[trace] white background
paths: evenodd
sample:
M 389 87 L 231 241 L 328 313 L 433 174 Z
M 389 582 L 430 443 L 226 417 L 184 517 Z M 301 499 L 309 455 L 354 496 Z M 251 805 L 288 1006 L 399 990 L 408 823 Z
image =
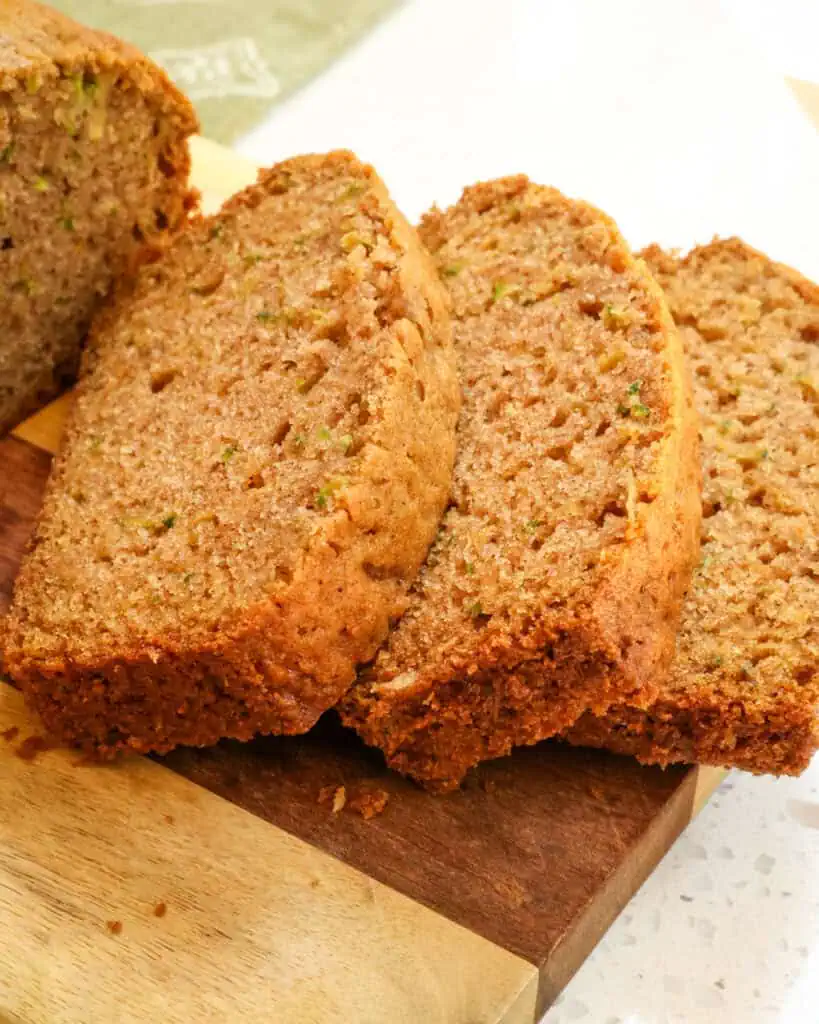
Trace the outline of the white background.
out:
M 450 203 L 465 183 L 518 171 L 599 205 L 615 217 L 635 248 L 652 240 L 679 248 L 733 233 L 819 279 L 819 138 L 799 109 L 782 78 L 786 74 L 819 81 L 819 4 L 812 0 L 681 0 L 413 0 L 316 81 L 281 106 L 237 148 L 260 164 L 302 152 L 347 146 L 375 164 L 406 213 L 414 219 L 433 202 Z M 800 780 L 755 779 L 735 772 L 650 878 L 545 1019 L 550 1024 L 579 1021 L 594 1024 L 818 1024 L 819 1015 L 819 768 L 818 760 Z

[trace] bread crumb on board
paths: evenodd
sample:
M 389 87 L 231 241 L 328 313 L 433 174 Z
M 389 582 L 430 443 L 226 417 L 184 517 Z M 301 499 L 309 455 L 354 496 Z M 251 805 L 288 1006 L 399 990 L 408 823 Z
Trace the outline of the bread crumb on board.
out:
M 318 793 L 317 803 L 321 804 L 330 803 L 332 813 L 337 814 L 344 808 L 346 801 L 346 786 L 339 786 L 329 785 L 321 788 Z
M 365 820 L 369 820 L 383 813 L 389 801 L 389 794 L 385 789 L 378 789 L 365 791 L 355 796 L 349 803 L 350 809 L 356 812 Z
M 110 920 L 106 922 L 106 927 L 109 932 L 113 935 L 117 935 L 121 934 L 123 926 L 121 921 L 117 920 Z
M 345 807 L 360 815 L 365 821 L 382 814 L 389 800 L 389 794 L 386 790 L 379 788 L 363 788 L 358 792 L 350 796 L 346 786 L 325 786 L 320 789 L 317 801 L 320 804 L 330 803 L 332 814 L 339 814 Z

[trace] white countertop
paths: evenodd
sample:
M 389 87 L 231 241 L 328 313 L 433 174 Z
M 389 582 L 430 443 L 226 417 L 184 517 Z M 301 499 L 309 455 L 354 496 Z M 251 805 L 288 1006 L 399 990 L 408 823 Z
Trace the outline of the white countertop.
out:
M 613 215 L 635 248 L 653 240 L 678 248 L 733 233 L 819 279 L 819 139 L 785 85 L 783 74 L 819 81 L 819 6 L 812 0 L 786 0 L 776 5 L 758 0 L 680 0 L 676 5 L 649 0 L 413 0 L 322 76 L 282 105 L 236 148 L 244 155 L 265 164 L 295 153 L 347 146 L 376 164 L 405 213 L 414 218 L 433 202 L 448 203 L 472 180 L 518 171 L 596 203 Z M 819 1013 L 819 759 L 801 779 L 771 780 L 733 773 L 643 887 L 546 1017 L 547 1024 L 579 1021 L 594 1024 L 817 1024 Z
M 819 758 L 800 779 L 758 778 L 734 771 L 643 886 L 543 1020 L 546 1024 L 815 1024 L 819 1019 Z

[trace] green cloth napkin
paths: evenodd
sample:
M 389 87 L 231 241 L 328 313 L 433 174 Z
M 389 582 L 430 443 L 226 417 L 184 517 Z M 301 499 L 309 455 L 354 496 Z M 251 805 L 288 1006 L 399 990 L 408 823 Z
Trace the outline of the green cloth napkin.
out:
M 229 144 L 265 117 L 272 105 L 316 73 L 375 22 L 378 17 L 396 5 L 397 0 L 50 0 L 51 4 L 82 23 L 105 30 L 132 43 L 163 66 L 194 103 L 199 114 L 204 136 Z

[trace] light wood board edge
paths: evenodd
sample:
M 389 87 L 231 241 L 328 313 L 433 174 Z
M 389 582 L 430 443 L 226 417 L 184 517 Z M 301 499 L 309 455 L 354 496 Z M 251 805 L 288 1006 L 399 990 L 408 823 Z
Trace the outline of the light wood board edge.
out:
M 819 130 L 819 84 L 796 78 L 787 77 L 786 81 L 789 87 L 796 97 L 801 107 L 815 127 Z
M 72 396 L 71 392 L 66 392 L 53 402 L 49 404 L 19 425 L 11 432 L 13 436 L 51 453 L 56 453 L 67 414 L 71 404 Z
M 533 1024 L 538 972 L 532 964 L 150 760 L 133 756 L 113 765 L 81 764 L 77 752 L 50 749 L 27 761 L 18 755 L 20 741 L 40 731 L 18 692 L 0 682 L 0 734 L 16 727 L 18 736 L 0 740 L 0 791 L 3 795 L 0 829 L 0 1019 L 22 1024 L 81 1024 L 128 1019 L 129 1024 L 211 1022 L 313 1021 L 362 1024 L 473 1021 L 501 1024 Z
M 691 817 L 692 819 L 698 815 L 729 773 L 726 769 L 701 765 L 697 767 Z

